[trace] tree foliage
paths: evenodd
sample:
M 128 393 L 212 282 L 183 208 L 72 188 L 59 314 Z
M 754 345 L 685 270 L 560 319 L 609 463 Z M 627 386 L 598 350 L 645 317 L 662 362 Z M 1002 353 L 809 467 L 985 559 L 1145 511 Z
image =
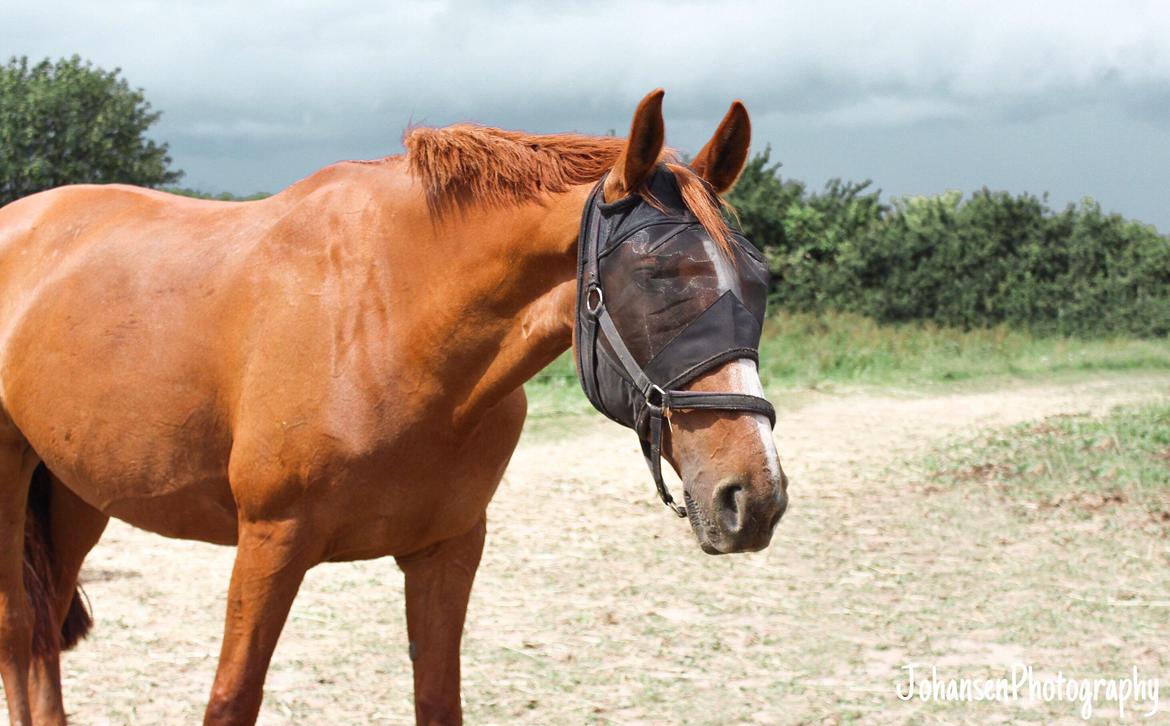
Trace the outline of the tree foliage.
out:
M 145 99 L 142 91 L 130 88 L 117 69 L 109 73 L 77 57 L 51 62 L 47 59 L 31 66 L 26 57 L 14 58 L 0 68 L 0 205 L 42 190 L 70 183 L 127 183 L 148 186 L 171 184 L 181 178 L 183 172 L 171 169 L 167 144 L 147 139 L 145 133 L 161 116 Z
M 954 191 L 931 197 L 906 197 L 885 205 L 869 184 L 831 180 L 821 192 L 810 194 L 800 182 L 783 179 L 767 150 L 752 159 L 729 197 L 748 236 L 765 251 L 773 274 L 773 303 L 792 311 L 844 311 L 864 314 L 882 322 L 925 321 L 968 329 L 999 324 L 1066 335 L 1170 336 L 1170 237 L 1159 234 L 1153 227 L 1106 213 L 1091 198 L 1054 212 L 1043 198 L 982 189 L 966 198 Z

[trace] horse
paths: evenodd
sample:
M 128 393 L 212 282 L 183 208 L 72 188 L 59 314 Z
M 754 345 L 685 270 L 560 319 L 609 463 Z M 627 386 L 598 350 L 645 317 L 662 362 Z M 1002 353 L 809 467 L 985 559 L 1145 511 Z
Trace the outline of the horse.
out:
M 720 201 L 744 167 L 750 141 L 750 119 L 742 102 L 734 102 L 711 139 L 687 166 L 665 145 L 661 88 L 639 102 L 627 138 L 525 133 L 469 124 L 407 130 L 404 155 L 330 165 L 269 198 L 244 203 L 198 200 L 125 185 L 75 185 L 37 193 L 0 208 L 0 670 L 11 724 L 65 723 L 58 656 L 86 633 L 91 620 L 77 592 L 80 567 L 111 517 L 164 536 L 235 546 L 221 651 L 205 714 L 205 724 L 251 724 L 258 717 L 267 665 L 305 572 L 318 563 L 393 556 L 402 571 L 417 723 L 461 723 L 459 650 L 467 604 L 486 534 L 486 509 L 517 444 L 526 412 L 525 382 L 574 344 L 578 228 L 592 188 L 608 202 L 644 192 L 647 179 L 666 168 L 712 241 L 728 239 Z M 763 549 L 786 504 L 786 482 L 765 417 L 746 411 L 670 410 L 661 453 L 682 479 L 695 536 L 709 553 Z M 763 395 L 755 361 L 745 357 L 724 362 L 691 382 L 686 390 Z

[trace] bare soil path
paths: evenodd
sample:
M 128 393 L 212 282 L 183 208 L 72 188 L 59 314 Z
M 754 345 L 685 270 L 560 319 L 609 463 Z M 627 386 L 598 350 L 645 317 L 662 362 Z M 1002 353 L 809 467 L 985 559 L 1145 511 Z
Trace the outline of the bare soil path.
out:
M 1170 599 L 1170 544 L 1132 525 L 1132 513 L 1109 508 L 1087 519 L 1055 512 L 1050 519 L 1020 519 L 986 491 L 930 493 L 916 464 L 929 448 L 953 436 L 1060 413 L 1103 411 L 1115 404 L 1170 396 L 1170 374 L 1094 377 L 1061 384 L 1018 384 L 996 390 L 943 393 L 801 393 L 796 407 L 778 396 L 777 442 L 791 482 L 791 507 L 767 552 L 715 559 L 701 554 L 686 526 L 658 504 L 632 434 L 597 419 L 586 419 L 573 436 L 523 441 L 490 512 L 488 545 L 473 596 L 464 648 L 464 700 L 470 723 L 906 723 L 1081 722 L 1074 703 L 944 704 L 898 701 L 894 689 L 911 659 L 964 678 L 999 673 L 1011 661 L 1082 676 L 1123 676 L 1134 665 L 1170 681 L 1170 609 L 1117 604 Z M 76 724 L 198 723 L 215 668 L 231 549 L 163 539 L 114 522 L 82 574 L 95 611 L 96 629 L 65 661 L 67 702 Z M 274 659 L 260 723 L 407 723 L 413 719 L 400 576 L 391 560 L 317 567 L 306 580 Z

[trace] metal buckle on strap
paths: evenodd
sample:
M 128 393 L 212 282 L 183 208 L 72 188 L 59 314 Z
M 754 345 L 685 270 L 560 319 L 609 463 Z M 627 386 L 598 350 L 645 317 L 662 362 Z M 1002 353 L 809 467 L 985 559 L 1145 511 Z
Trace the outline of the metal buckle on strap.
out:
M 656 384 L 652 384 L 642 393 L 647 406 L 652 412 L 660 415 L 669 408 L 669 395 L 666 390 Z

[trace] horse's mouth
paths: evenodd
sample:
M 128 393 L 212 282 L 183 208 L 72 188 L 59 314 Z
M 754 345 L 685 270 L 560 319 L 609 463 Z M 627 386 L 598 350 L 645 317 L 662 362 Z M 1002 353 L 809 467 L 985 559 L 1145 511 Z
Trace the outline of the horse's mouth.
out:
M 720 533 L 716 525 L 708 519 L 705 512 L 692 497 L 689 491 L 684 488 L 684 498 L 688 520 L 697 539 L 700 547 L 706 553 L 712 555 L 728 554 L 715 546 L 714 542 L 720 539 Z

